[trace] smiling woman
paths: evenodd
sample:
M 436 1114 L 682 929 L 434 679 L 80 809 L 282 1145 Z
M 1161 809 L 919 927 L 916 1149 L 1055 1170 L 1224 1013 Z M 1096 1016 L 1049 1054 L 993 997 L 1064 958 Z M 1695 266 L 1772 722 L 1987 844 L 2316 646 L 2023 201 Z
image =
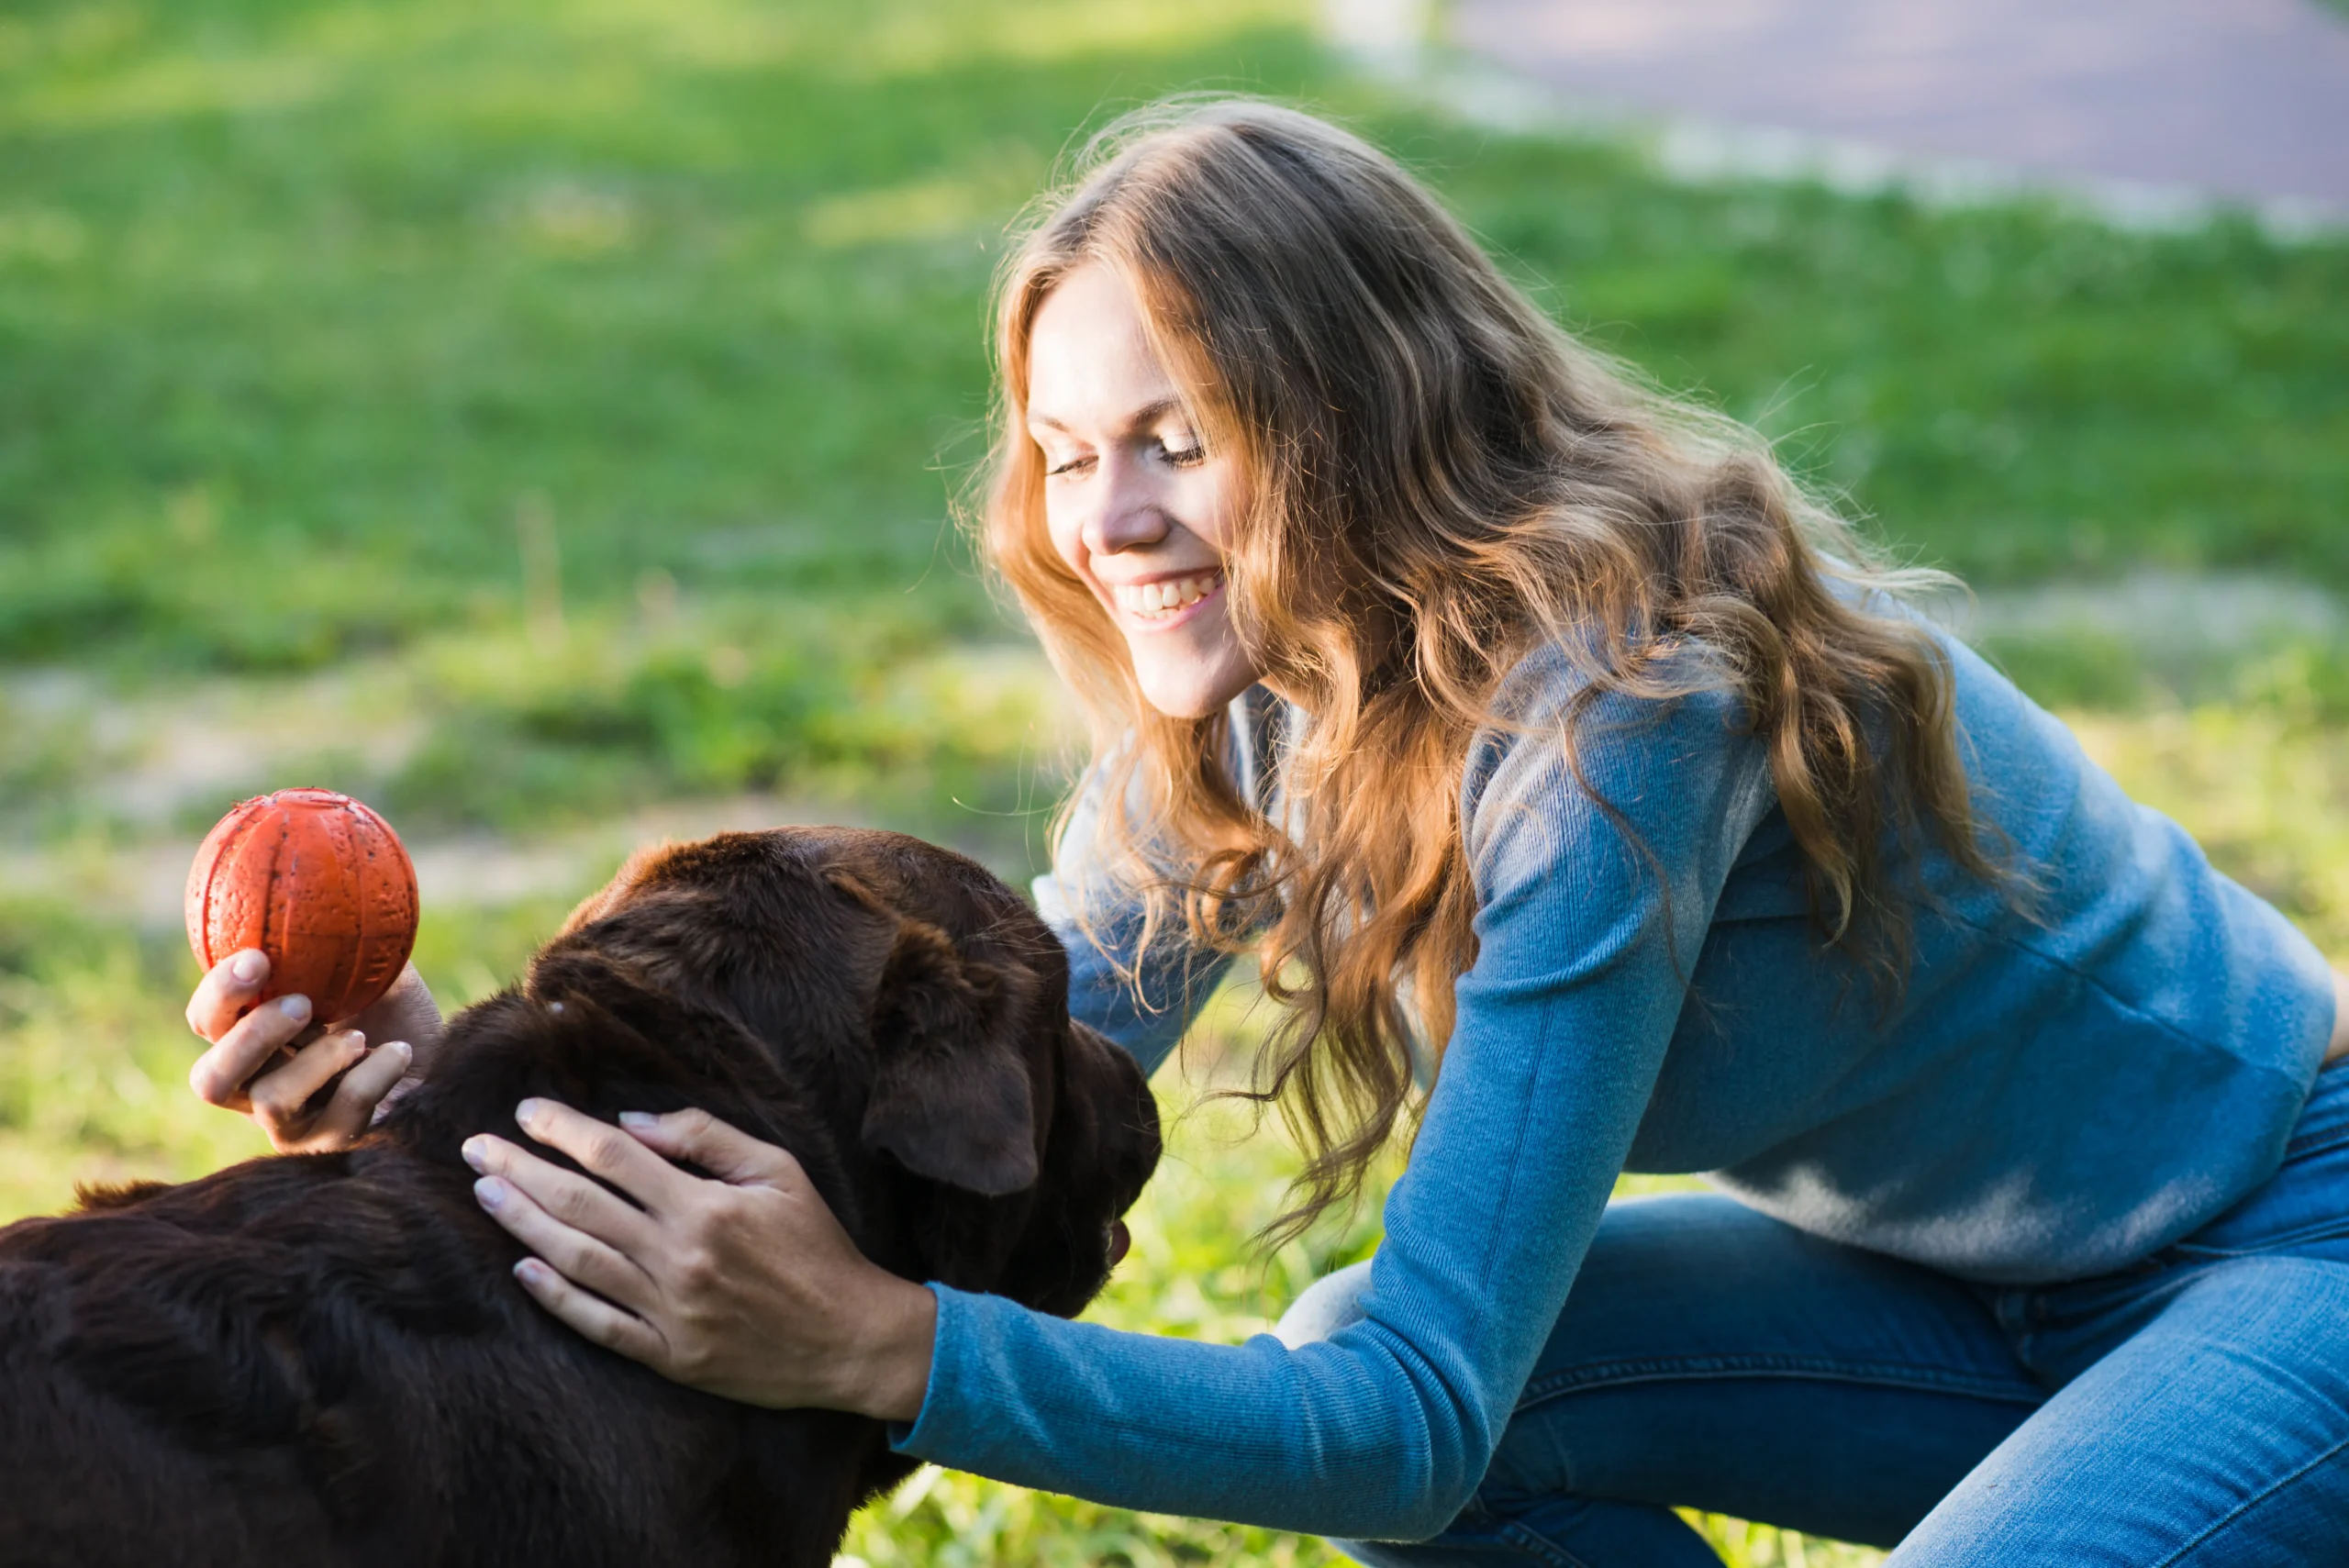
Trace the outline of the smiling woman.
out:
M 1541 317 L 1408 175 L 1332 127 L 1262 105 L 1201 104 L 1120 126 L 1005 271 L 996 328 L 1002 405 L 985 544 L 1089 711 L 1097 753 L 1038 898 L 1072 949 L 1074 1006 L 1152 1064 L 1169 1051 L 1223 961 L 1247 951 L 1289 1013 L 1262 1064 L 1311 1152 L 1294 1222 L 1346 1195 L 1368 1154 L 1415 1113 L 1420 1125 L 1375 1261 L 1308 1292 L 1271 1341 L 1230 1351 L 1060 1329 L 945 1290 L 908 1452 L 1085 1497 L 1346 1534 L 1369 1563 L 1698 1563 L 1710 1555 L 1666 1506 L 1709 1506 L 1905 1550 L 1904 1562 L 2154 1558 L 2195 1540 L 2218 1562 L 2268 1562 L 2281 1542 L 2343 1544 L 2343 1487 L 2280 1464 L 2167 1371 L 2199 1337 L 2262 1338 L 2298 1373 L 2251 1399 L 2304 1455 L 2349 1435 L 2349 1382 L 2310 1367 L 2311 1340 L 2240 1309 L 2226 1277 L 2142 1269 L 2054 1360 L 2002 1328 L 2057 1312 L 2065 1282 L 2137 1263 L 2249 1193 L 2313 1192 L 2344 1174 L 2282 1151 L 2323 1147 L 2338 1114 L 2309 1088 L 2337 1032 L 2332 979 L 2299 934 L 2117 789 L 2010 684 L 1901 607 L 1919 578 L 1887 572 L 1744 430 L 1652 393 Z M 2220 1487 L 2118 1514 L 2079 1453 L 2138 1473 L 2186 1452 Z M 1708 1169 L 1735 1195 L 1605 1205 L 1618 1172 Z M 2349 1300 L 2328 1240 L 2288 1259 L 2311 1303 Z M 2139 1413 L 2138 1365 L 2164 1368 L 2162 1410 Z M 2169 1290 L 2195 1300 L 2139 1333 Z
M 1260 678 L 1230 617 L 1223 551 L 1242 497 L 1242 477 L 1229 449 L 1209 450 L 1152 341 L 1145 316 L 1126 279 L 1108 266 L 1089 266 L 1063 278 L 1039 310 L 1031 330 L 1025 424 L 1045 464 L 1044 504 L 1052 546 L 1125 635 L 1136 680 L 1154 707 L 1168 715 L 1198 717 L 1216 713 Z

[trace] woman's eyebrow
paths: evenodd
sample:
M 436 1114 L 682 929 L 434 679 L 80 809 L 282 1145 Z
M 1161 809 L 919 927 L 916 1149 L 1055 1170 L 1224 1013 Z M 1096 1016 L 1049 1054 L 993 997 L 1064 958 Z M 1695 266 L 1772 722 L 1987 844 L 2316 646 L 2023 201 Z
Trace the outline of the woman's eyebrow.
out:
M 1183 411 L 1181 400 L 1174 396 L 1167 396 L 1152 402 L 1126 417 L 1122 423 L 1124 428 L 1130 429 L 1149 426 L 1168 413 Z M 1048 413 L 1038 412 L 1031 409 L 1025 417 L 1025 422 L 1030 428 L 1042 427 L 1064 434 L 1072 433 L 1064 422 Z

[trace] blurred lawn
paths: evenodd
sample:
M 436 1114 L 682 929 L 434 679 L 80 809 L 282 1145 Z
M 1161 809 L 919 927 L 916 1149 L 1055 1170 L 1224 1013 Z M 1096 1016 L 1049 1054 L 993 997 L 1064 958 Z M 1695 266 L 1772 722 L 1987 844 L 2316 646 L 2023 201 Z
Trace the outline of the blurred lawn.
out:
M 0 655 L 181 670 L 304 667 L 508 616 L 521 587 L 517 517 L 541 517 L 572 601 L 629 607 L 640 584 L 789 602 L 922 585 L 897 611 L 939 635 L 989 634 L 996 623 L 941 538 L 941 475 L 969 453 L 985 392 L 982 289 L 1002 228 L 1080 126 L 1170 86 L 1217 83 L 1295 95 L 1341 109 L 1425 171 L 1559 309 L 1658 374 L 1770 428 L 1903 545 L 1984 579 L 2131 562 L 2276 564 L 2349 582 L 2349 249 L 2275 248 L 2244 225 L 2126 238 L 2040 206 L 1947 212 L 1784 186 L 1684 187 L 1654 179 L 1628 150 L 1461 130 L 1408 113 L 1330 73 L 1299 26 L 1302 0 L 1205 0 L 1183 6 L 819 0 L 782 8 L 737 0 L 228 1 L 174 6 L 22 0 L 0 24 Z
M 2278 245 L 2238 221 L 2173 234 L 2121 234 L 2043 203 L 1952 211 L 1797 185 L 1687 185 L 1657 176 L 1635 147 L 1467 129 L 1347 75 L 1313 43 L 1305 0 L 1202 0 L 1177 8 L 1046 0 L 886 0 L 106 4 L 19 0 L 0 15 L 0 1219 L 63 1204 L 75 1180 L 205 1171 L 257 1148 L 238 1122 L 192 1106 L 179 1007 L 192 968 L 147 888 L 236 794 L 312 781 L 365 793 L 422 840 L 527 844 L 662 800 L 745 795 L 953 839 L 1014 874 L 1031 864 L 1067 737 L 1048 672 L 977 583 L 946 512 L 985 415 L 984 289 L 1008 223 L 1084 126 L 1170 88 L 1210 85 L 1295 96 L 1346 116 L 1421 169 L 1553 307 L 1658 377 L 1758 423 L 1909 556 L 1955 566 L 1996 592 L 2054 576 L 2254 568 L 2332 595 L 2349 584 L 2349 242 Z M 2085 628 L 2057 617 L 1996 622 L 1992 649 L 2125 779 L 2341 955 L 2349 940 L 2349 657 L 2337 615 L 2262 624 L 2207 650 L 2165 622 Z M 1307 1279 L 1372 1245 L 1367 1218 L 1255 1265 L 1241 1240 L 1272 1209 L 1288 1154 L 1274 1137 L 1237 1143 L 1220 1113 L 1192 1118 L 1144 1207 L 1136 1257 L 1098 1313 L 1109 1321 L 1227 1339 L 1259 1329 Z M 849 1546 L 867 1562 L 1312 1562 L 1313 1542 L 1089 1507 L 954 1476 L 925 1476 L 858 1525 Z M 452 1004 L 494 989 L 596 872 L 535 895 L 447 901 L 429 911 L 419 961 Z M 1718 1544 L 1738 1564 L 1874 1561 L 1713 1519 Z

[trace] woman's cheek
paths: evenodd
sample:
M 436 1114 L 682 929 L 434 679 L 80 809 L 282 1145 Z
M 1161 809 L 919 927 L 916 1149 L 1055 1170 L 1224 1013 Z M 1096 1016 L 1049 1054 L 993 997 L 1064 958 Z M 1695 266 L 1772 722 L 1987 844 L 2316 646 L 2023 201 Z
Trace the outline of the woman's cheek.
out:
M 1069 507 L 1053 506 L 1048 496 L 1045 509 L 1048 541 L 1055 553 L 1071 571 L 1081 578 L 1085 577 L 1085 557 L 1078 521 L 1068 515 Z
M 1196 493 L 1185 496 L 1186 514 L 1196 518 L 1195 530 L 1200 539 L 1221 554 L 1229 551 L 1235 519 L 1243 499 L 1235 465 L 1219 460 L 1207 465 L 1197 473 Z

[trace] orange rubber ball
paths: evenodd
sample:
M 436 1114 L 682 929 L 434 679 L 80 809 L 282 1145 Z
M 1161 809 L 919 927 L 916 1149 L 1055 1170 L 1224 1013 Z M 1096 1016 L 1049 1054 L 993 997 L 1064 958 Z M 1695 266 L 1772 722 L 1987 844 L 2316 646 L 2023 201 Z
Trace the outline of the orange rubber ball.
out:
M 419 905 L 414 866 L 396 835 L 380 815 L 353 798 L 321 788 L 280 790 L 238 805 L 212 828 L 197 852 L 185 887 L 184 912 L 190 945 L 206 971 L 242 948 L 259 948 L 272 963 L 262 999 L 297 993 L 307 996 L 320 1023 L 347 1019 L 379 999 L 400 976 L 415 945 Z

